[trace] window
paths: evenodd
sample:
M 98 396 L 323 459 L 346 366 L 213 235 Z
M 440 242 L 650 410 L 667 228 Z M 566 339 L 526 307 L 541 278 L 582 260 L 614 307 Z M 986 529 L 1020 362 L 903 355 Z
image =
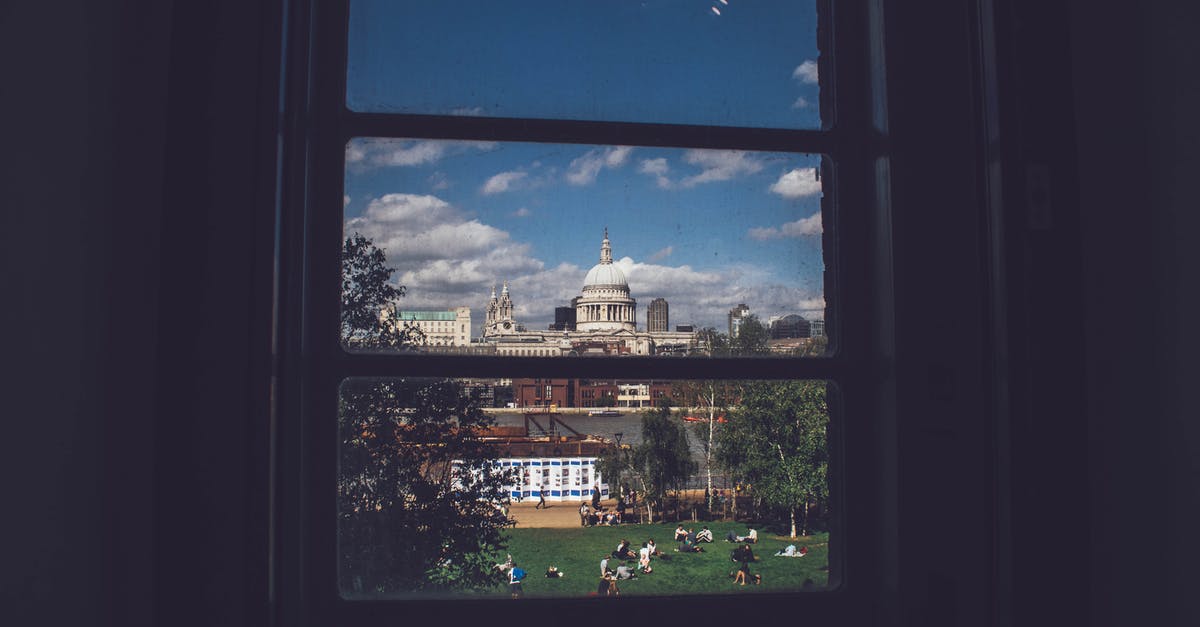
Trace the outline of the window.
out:
M 481 111 L 432 77 L 413 73 L 414 82 L 394 91 L 365 84 L 384 27 L 421 28 L 424 34 L 438 23 L 371 13 L 378 8 L 363 2 L 329 2 L 314 5 L 313 102 L 306 132 L 312 151 L 303 224 L 284 234 L 299 246 L 290 261 L 307 269 L 303 275 L 305 345 L 300 359 L 303 412 L 313 498 L 306 519 L 313 546 L 305 588 L 315 611 L 322 617 L 360 617 L 380 606 L 342 599 L 337 583 L 337 530 L 331 516 L 338 452 L 332 449 L 341 385 L 361 378 L 466 377 L 522 378 L 565 377 L 581 380 L 708 380 L 828 381 L 836 392 L 830 395 L 830 500 L 842 506 L 828 545 L 832 602 L 849 608 L 854 591 L 841 585 L 852 572 L 870 578 L 869 560 L 854 561 L 846 548 L 855 525 L 877 524 L 849 517 L 843 461 L 873 425 L 868 408 L 878 392 L 866 364 L 877 301 L 871 221 L 887 171 L 886 154 L 877 136 L 866 58 L 870 31 L 863 6 L 834 13 L 826 4 L 785 3 L 778 6 L 806 6 L 812 18 L 805 24 L 812 50 L 795 54 L 786 81 L 821 86 L 787 105 L 808 115 L 774 119 L 725 99 L 745 94 L 702 88 L 700 103 L 637 106 L 619 98 L 579 107 L 579 97 L 548 93 L 545 101 L 506 97 L 533 89 L 517 82 L 519 74 L 478 88 L 499 90 Z M 804 220 L 816 215 L 819 233 L 821 315 L 829 348 L 801 359 L 781 359 L 762 353 L 739 354 L 683 345 L 685 360 L 654 352 L 634 340 L 617 345 L 502 346 L 487 354 L 442 347 L 435 351 L 363 351 L 339 333 L 343 283 L 341 251 L 349 220 L 369 216 L 370 204 L 352 208 L 371 173 L 352 173 L 353 163 L 429 159 L 429 155 L 464 154 L 498 146 L 510 151 L 578 149 L 581 160 L 579 181 L 621 160 L 626 148 L 650 153 L 637 172 L 653 182 L 690 158 L 701 171 L 665 179 L 664 187 L 728 176 L 731 169 L 756 167 L 728 163 L 704 155 L 782 155 L 794 160 L 776 174 L 772 185 L 788 192 L 821 184 L 810 215 L 793 215 L 794 220 L 745 224 L 745 232 L 759 228 L 757 242 L 772 242 L 808 228 Z M 612 332 L 634 334 L 650 319 L 624 300 L 620 284 L 596 283 L 597 303 L 575 302 L 575 324 L 610 324 Z M 705 326 L 717 328 L 723 319 L 731 339 L 747 329 L 740 300 L 731 293 L 727 306 Z M 429 218 L 432 199 L 418 198 L 414 187 L 402 192 L 406 206 L 375 207 L 398 215 Z M 468 19 L 478 30 L 550 5 L 526 3 L 499 22 L 482 17 L 500 5 L 484 2 L 488 9 Z M 567 306 L 571 293 L 545 299 L 538 324 L 556 325 L 554 305 Z M 494 188 L 532 179 L 535 159 L 522 160 L 529 170 L 502 170 L 523 175 L 497 179 Z M 471 322 L 515 323 L 504 331 L 519 336 L 520 319 L 500 316 L 503 291 L 497 295 L 497 316 Z M 616 385 L 608 391 L 579 390 L 580 399 L 616 399 Z M 637 226 L 645 215 L 614 216 L 609 228 Z M 484 304 L 445 301 L 417 303 L 438 310 Z M 732 17 L 739 8 L 721 3 L 705 16 Z M 491 226 L 466 214 L 453 216 L 459 225 Z M 381 83 L 397 86 L 406 64 L 392 63 L 398 72 Z M 427 172 L 422 183 L 433 188 L 447 182 Z M 787 596 L 786 603 L 831 603 L 805 600 L 803 594 Z M 445 6 L 434 2 L 425 16 L 432 20 Z M 550 485 L 550 467 L 540 467 L 541 484 Z M 434 37 L 394 37 L 405 45 Z M 746 13 L 775 9 L 747 3 Z M 686 205 L 657 215 L 686 214 Z M 746 60 L 738 57 L 728 67 L 745 67 Z M 656 350 L 670 343 L 650 337 Z M 563 211 L 562 218 L 576 220 L 575 210 Z M 473 84 L 459 76 L 454 87 Z M 694 330 L 667 332 L 695 337 Z M 610 86 L 606 94 L 630 93 Z M 404 51 L 407 59 L 426 52 Z M 385 195 L 367 191 L 373 201 Z M 666 57 L 667 68 L 679 62 Z

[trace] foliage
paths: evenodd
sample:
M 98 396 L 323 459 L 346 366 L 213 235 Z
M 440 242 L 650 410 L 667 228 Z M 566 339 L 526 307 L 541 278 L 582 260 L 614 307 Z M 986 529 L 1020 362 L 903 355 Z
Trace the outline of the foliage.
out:
M 712 327 L 703 327 L 696 332 L 698 342 L 700 346 L 712 356 L 728 356 L 730 352 L 730 347 L 728 335 L 719 331 Z
M 732 381 L 702 380 L 683 380 L 674 382 L 672 390 L 672 399 L 684 407 L 699 410 L 700 416 L 706 420 L 692 424 L 693 434 L 700 443 L 704 454 L 706 479 L 707 509 L 712 512 L 714 498 L 712 482 L 713 456 L 715 434 L 718 427 L 718 417 L 728 413 L 728 408 L 735 403 L 740 394 L 740 384 Z
M 513 523 L 497 513 L 495 504 L 503 500 L 506 473 L 492 463 L 491 452 L 479 437 L 480 430 L 492 423 L 455 381 L 349 379 L 343 384 L 339 410 L 340 462 L 338 483 L 339 583 L 346 593 L 397 592 L 418 590 L 486 587 L 493 583 L 494 574 L 486 557 L 503 547 L 502 530 Z
M 768 340 L 770 339 L 770 330 L 762 324 L 756 315 L 750 315 L 742 319 L 736 336 L 730 339 L 730 349 L 732 354 L 739 355 L 761 355 L 769 352 Z
M 729 424 L 717 433 L 717 459 L 738 478 L 751 484 L 755 494 L 771 506 L 785 510 L 791 522 L 791 535 L 796 536 L 796 510 L 801 510 L 801 532 L 806 535 L 808 530 L 808 510 L 815 505 L 826 505 L 828 497 L 827 474 L 828 464 L 826 383 L 818 381 L 787 381 L 783 382 L 755 382 L 748 385 L 737 410 L 731 413 Z
M 611 486 L 630 480 L 638 486 L 641 501 L 647 509 L 647 519 L 653 522 L 655 509 L 659 509 L 668 491 L 680 488 L 697 469 L 698 464 L 692 459 L 688 444 L 687 433 L 683 426 L 671 418 L 670 407 L 665 404 L 642 416 L 642 442 L 635 447 L 627 445 L 610 448 L 598 461 L 599 470 Z
M 342 282 L 341 337 L 348 346 L 361 349 L 380 348 L 396 349 L 420 343 L 424 336 L 416 326 L 406 326 L 399 323 L 397 300 L 405 294 L 405 287 L 393 285 L 390 280 L 396 269 L 387 266 L 384 252 L 361 234 L 356 233 L 344 241 L 342 255 Z

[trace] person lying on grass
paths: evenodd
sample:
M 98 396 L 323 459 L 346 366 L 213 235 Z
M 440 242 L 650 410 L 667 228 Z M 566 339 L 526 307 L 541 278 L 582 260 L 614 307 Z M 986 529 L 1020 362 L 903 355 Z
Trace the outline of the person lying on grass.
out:
M 625 539 L 622 539 L 616 550 L 611 553 L 613 557 L 624 560 L 627 559 L 636 559 L 636 555 L 632 551 L 629 540 Z
M 636 578 L 636 574 L 635 570 L 629 567 L 625 561 L 622 561 L 615 571 L 615 579 L 620 580 L 632 579 Z
M 545 574 L 545 577 L 550 578 L 560 578 L 565 576 L 564 572 L 560 571 L 554 566 L 549 566 Z
M 789 544 L 786 548 L 775 553 L 774 556 L 797 557 L 804 557 L 808 552 L 807 547 L 800 547 L 798 551 L 796 547 L 797 546 Z

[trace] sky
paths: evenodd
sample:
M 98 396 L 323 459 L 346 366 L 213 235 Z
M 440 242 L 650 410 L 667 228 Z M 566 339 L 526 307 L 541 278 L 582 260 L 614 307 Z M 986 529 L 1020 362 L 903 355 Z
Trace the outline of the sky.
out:
M 388 0 L 355 0 L 351 1 L 347 106 L 356 111 L 532 117 L 791 128 L 819 128 L 815 0 L 644 0 L 523 0 L 518 2 L 446 0 L 399 2 Z
M 823 318 L 819 158 L 815 155 L 641 147 L 360 138 L 347 145 L 344 207 L 345 233 L 361 232 L 383 248 L 409 295 L 400 302 L 404 309 L 435 309 L 468 305 L 478 328 L 492 287 L 508 280 L 518 320 L 531 329 L 546 329 L 555 309 L 579 294 L 586 272 L 598 262 L 604 229 L 608 228 L 615 262 L 623 269 L 638 304 L 638 323 L 644 329 L 646 306 L 657 296 L 669 300 L 670 323 L 727 328 L 727 311 L 742 302 L 763 319 L 797 312 L 812 320 Z M 397 3 L 352 1 L 347 105 L 363 111 L 559 118 L 803 128 L 819 127 L 814 10 L 813 2 L 710 1 L 580 2 L 570 1 Z

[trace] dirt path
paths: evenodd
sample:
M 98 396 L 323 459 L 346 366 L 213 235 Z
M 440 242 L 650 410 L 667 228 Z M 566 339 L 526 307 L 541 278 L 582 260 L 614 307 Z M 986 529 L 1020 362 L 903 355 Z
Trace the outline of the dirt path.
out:
M 576 501 L 553 502 L 548 501 L 545 509 L 536 509 L 537 498 L 527 498 L 521 503 L 512 503 L 510 507 L 510 516 L 516 520 L 518 528 L 564 528 L 580 526 L 579 513 L 580 502 Z M 703 491 L 697 490 L 688 490 L 685 498 L 698 501 L 703 498 Z M 616 500 L 611 498 L 601 501 L 602 507 L 609 509 L 616 507 Z

